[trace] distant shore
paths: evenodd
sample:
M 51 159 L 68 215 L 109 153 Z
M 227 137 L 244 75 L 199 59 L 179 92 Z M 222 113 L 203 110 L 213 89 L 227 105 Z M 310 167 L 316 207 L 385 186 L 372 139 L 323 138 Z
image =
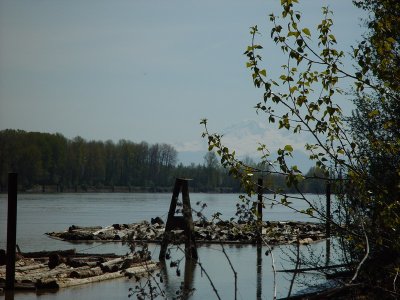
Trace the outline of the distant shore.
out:
M 71 187 L 71 186 L 66 187 L 59 185 L 37 185 L 28 188 L 18 187 L 18 193 L 32 193 L 37 194 L 44 193 L 42 194 L 51 193 L 171 193 L 173 190 L 173 186 L 156 187 L 152 186 L 95 186 L 79 185 Z M 201 188 L 189 187 L 190 192 L 197 193 L 241 193 L 228 187 L 210 188 Z M 5 194 L 7 193 L 7 189 L 3 187 L 0 191 L 0 193 Z

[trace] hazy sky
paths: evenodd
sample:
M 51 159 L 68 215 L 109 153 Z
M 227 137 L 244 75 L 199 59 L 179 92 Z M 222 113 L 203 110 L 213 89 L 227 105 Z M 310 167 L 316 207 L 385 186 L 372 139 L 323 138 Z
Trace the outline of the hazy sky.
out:
M 0 130 L 8 128 L 45 132 L 59 132 L 69 138 L 79 135 L 86 139 L 111 140 L 127 139 L 137 142 L 144 140 L 150 142 L 170 143 L 182 150 L 201 141 L 202 128 L 199 124 L 200 119 L 208 117 L 211 129 L 218 131 L 244 120 L 258 119 L 253 107 L 260 99 L 260 91 L 253 87 L 249 71 L 245 67 L 246 58 L 243 53 L 250 42 L 249 27 L 258 24 L 264 34 L 259 42 L 266 46 L 264 61 L 270 74 L 278 74 L 278 62 L 281 54 L 269 38 L 270 26 L 268 15 L 272 12 L 278 12 L 280 0 L 200 0 L 153 0 L 63 0 L 0 0 Z M 312 27 L 321 19 L 321 6 L 329 4 L 335 12 L 335 31 L 338 41 L 348 49 L 350 44 L 359 39 L 362 30 L 358 25 L 361 12 L 352 6 L 350 0 L 321 1 L 305 0 L 300 7 L 304 10 L 304 20 Z

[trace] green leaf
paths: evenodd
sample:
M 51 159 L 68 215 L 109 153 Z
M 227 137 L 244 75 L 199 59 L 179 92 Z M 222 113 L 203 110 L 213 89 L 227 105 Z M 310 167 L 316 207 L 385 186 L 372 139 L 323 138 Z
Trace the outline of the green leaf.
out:
M 368 116 L 369 118 L 373 118 L 379 115 L 380 115 L 380 114 L 379 110 L 374 110 L 370 112 L 369 111 Z
M 264 69 L 260 70 L 259 73 L 265 77 L 268 76 L 266 74 L 266 70 Z
M 286 145 L 284 148 L 284 150 L 288 152 L 292 152 L 293 151 L 293 147 L 290 145 Z
M 311 36 L 310 30 L 308 28 L 304 28 L 303 27 L 302 32 L 308 36 Z

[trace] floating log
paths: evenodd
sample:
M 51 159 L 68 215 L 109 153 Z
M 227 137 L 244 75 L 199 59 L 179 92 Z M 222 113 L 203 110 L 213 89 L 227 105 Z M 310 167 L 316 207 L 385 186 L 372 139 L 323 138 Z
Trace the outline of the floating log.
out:
M 136 266 L 126 269 L 124 273 L 125 275 L 126 276 L 130 276 L 128 277 L 140 275 L 145 273 L 150 272 L 158 268 L 158 264 L 153 262 L 149 263 L 144 263 L 138 266 Z
M 64 287 L 73 286 L 93 282 L 122 277 L 128 272 L 129 276 L 138 273 L 142 274 L 157 268 L 157 264 L 153 262 L 142 262 L 149 257 L 144 258 L 138 254 L 133 254 L 126 256 L 120 256 L 113 254 L 106 256 L 103 254 L 81 254 L 77 255 L 74 250 L 66 251 L 44 251 L 29 254 L 36 258 L 26 258 L 22 257 L 17 263 L 15 277 L 15 284 L 16 289 L 58 289 Z M 48 262 L 51 256 L 57 256 L 61 263 L 53 268 L 49 268 Z M 5 266 L 0 266 L 0 289 L 4 287 L 5 277 Z M 73 267 L 69 264 L 79 265 L 79 267 Z M 39 257 L 44 254 L 46 257 Z M 70 254 L 75 253 L 75 255 Z
M 86 267 L 87 268 L 77 269 L 73 270 L 70 274 L 69 277 L 72 278 L 86 278 L 96 276 L 103 274 L 103 270 L 99 267 L 94 268 Z
M 114 272 L 118 270 L 119 270 L 119 265 L 121 265 L 125 260 L 125 258 L 117 258 L 100 264 L 100 268 L 104 271 L 102 272 Z M 133 257 L 129 258 L 132 259 L 132 258 Z
M 78 230 L 81 231 L 90 231 L 102 229 L 102 226 L 88 226 L 88 227 L 72 225 L 72 226 L 69 227 L 69 230 L 70 232 Z
M 116 224 L 97 230 L 78 230 L 71 232 L 66 231 L 62 232 L 55 232 L 47 233 L 50 237 L 63 240 L 83 241 L 88 240 L 97 242 L 118 241 L 124 242 L 128 241 L 137 242 L 151 242 L 160 243 L 163 239 L 166 225 L 158 223 L 153 220 L 153 224 L 146 221 L 130 224 Z M 321 224 L 308 222 L 273 222 L 267 221 L 262 224 L 261 232 L 262 237 L 269 245 L 292 244 L 297 243 L 299 237 L 302 244 L 308 244 L 325 238 L 325 224 Z M 194 228 L 194 236 L 197 243 L 231 243 L 252 244 L 256 243 L 258 238 L 250 224 L 241 224 L 231 221 L 221 221 L 216 223 L 200 221 L 193 222 Z M 171 237 L 171 241 L 175 243 L 185 243 L 185 238 L 184 231 L 174 228 L 170 231 Z M 181 220 L 174 217 L 174 220 Z
M 84 257 L 80 258 L 68 258 L 68 259 L 66 263 L 70 266 L 76 268 L 84 266 L 88 266 L 93 267 L 97 266 L 100 263 L 102 263 L 106 260 L 102 257 Z
M 35 270 L 45 268 L 47 268 L 47 265 L 43 264 L 32 264 L 34 265 L 30 265 L 24 266 L 16 267 L 16 271 L 19 272 L 23 272 Z
M 297 269 L 279 270 L 276 271 L 278 272 L 282 272 L 293 273 L 298 272 L 298 273 L 310 271 L 318 271 L 332 269 L 347 267 L 350 265 L 346 264 L 336 264 L 338 265 L 323 266 L 313 267 Z
M 30 252 L 26 253 L 22 253 L 22 256 L 26 258 L 35 258 L 48 257 L 52 255 L 57 254 L 63 257 L 69 256 L 73 256 L 77 255 L 76 250 L 74 249 L 70 249 L 68 250 L 64 250 L 48 251 Z
M 150 254 L 140 255 L 136 253 L 136 254 L 123 257 L 121 257 L 104 262 L 100 264 L 100 266 L 104 272 L 114 272 L 120 269 L 126 269 L 130 267 L 131 265 L 144 262 L 150 260 L 151 258 Z
M 47 288 L 54 289 L 70 287 L 84 284 L 98 282 L 112 279 L 119 278 L 130 275 L 130 274 L 139 275 L 152 271 L 158 268 L 158 264 L 153 262 L 151 263 L 143 264 L 133 267 L 121 272 L 120 271 L 109 273 L 105 273 L 101 275 L 91 277 L 83 278 L 72 278 L 54 279 L 47 281 L 41 281 L 38 286 L 38 288 Z

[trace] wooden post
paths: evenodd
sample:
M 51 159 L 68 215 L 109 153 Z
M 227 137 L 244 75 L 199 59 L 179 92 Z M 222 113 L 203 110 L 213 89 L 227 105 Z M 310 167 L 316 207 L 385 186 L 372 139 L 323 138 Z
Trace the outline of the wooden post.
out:
M 262 178 L 258 178 L 258 198 L 257 209 L 258 221 L 262 222 L 263 216 L 262 210 L 263 204 L 262 206 L 263 198 L 263 180 Z
M 326 237 L 329 238 L 330 238 L 331 234 L 331 184 L 329 180 L 326 185 Z
M 257 227 L 258 233 L 257 231 L 258 239 L 258 243 L 261 243 L 262 230 L 263 212 L 262 213 L 263 205 L 263 178 L 258 178 L 257 193 L 258 193 L 257 212 Z
M 257 300 L 262 299 L 262 246 L 263 245 L 259 244 L 257 246 L 257 268 L 256 266 L 257 271 L 256 288 L 256 298 Z
M 16 243 L 16 236 L 17 214 L 17 173 L 8 173 L 8 204 L 7 227 L 7 246 L 6 269 L 6 281 L 5 290 L 14 290 L 15 274 Z
M 192 259 L 197 260 L 198 258 L 197 249 L 195 241 L 193 220 L 188 189 L 188 179 L 176 178 L 175 184 L 172 197 L 168 214 L 168 218 L 166 223 L 165 230 L 161 246 L 159 257 L 160 261 L 165 259 L 167 249 L 171 236 L 171 231 L 179 227 L 183 227 L 185 234 L 186 238 L 185 243 L 185 256 Z M 175 216 L 176 207 L 179 195 L 181 189 L 182 191 L 183 217 Z
M 184 180 L 182 183 L 182 190 L 183 210 L 183 214 L 186 240 L 185 243 L 185 251 L 186 257 L 192 258 L 196 260 L 198 257 L 196 244 L 195 242 L 194 227 L 192 215 L 192 211 L 190 201 L 188 187 L 188 180 Z
M 186 257 L 185 262 L 184 278 L 183 293 L 183 299 L 188 299 L 191 293 L 193 286 L 194 272 L 196 265 L 196 264 L 195 260 Z
M 326 265 L 329 265 L 330 261 L 330 248 L 331 226 L 331 185 L 330 181 L 327 181 L 326 188 Z

